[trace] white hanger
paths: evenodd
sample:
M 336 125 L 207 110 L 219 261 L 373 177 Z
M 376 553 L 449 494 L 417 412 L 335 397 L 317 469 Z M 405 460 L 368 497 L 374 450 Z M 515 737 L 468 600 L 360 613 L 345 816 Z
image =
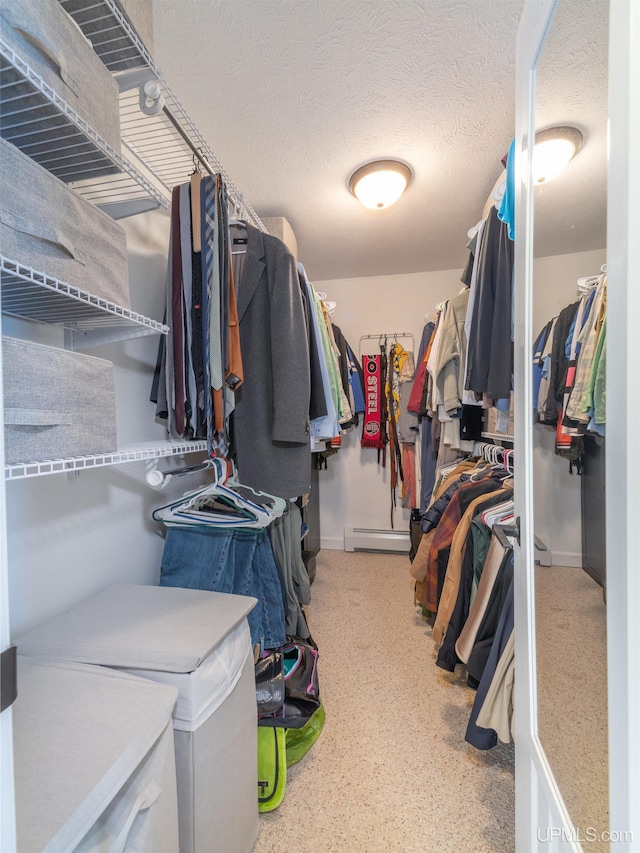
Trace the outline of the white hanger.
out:
M 266 528 L 279 514 L 280 504 L 275 503 L 278 499 L 268 496 L 274 503 L 273 509 L 249 500 L 225 484 L 227 477 L 226 462 L 217 458 L 213 460 L 214 482 L 193 492 L 187 493 L 180 498 L 153 511 L 152 517 L 168 526 L 247 528 Z M 222 506 L 217 512 L 212 506 L 211 498 L 217 498 Z
M 584 294 L 588 293 L 589 291 L 599 283 L 601 279 L 600 275 L 582 277 L 577 280 L 577 284 L 579 293 Z

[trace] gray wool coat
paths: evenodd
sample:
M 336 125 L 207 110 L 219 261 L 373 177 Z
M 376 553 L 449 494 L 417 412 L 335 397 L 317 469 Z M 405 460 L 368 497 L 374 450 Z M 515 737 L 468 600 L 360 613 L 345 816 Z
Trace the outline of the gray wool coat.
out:
M 234 429 L 239 479 L 243 484 L 287 499 L 309 492 L 311 459 L 309 438 L 310 364 L 306 325 L 300 286 L 294 259 L 282 241 L 243 222 L 247 238 L 247 251 L 238 281 L 234 279 L 238 309 L 244 381 L 237 390 L 234 417 Z

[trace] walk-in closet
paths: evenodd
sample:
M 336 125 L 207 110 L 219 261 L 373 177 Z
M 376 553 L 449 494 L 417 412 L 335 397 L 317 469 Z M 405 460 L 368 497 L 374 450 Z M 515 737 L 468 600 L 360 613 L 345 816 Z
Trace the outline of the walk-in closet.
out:
M 0 526 L 0 847 L 3 853 L 218 853 L 629 852 L 640 849 L 640 773 L 637 539 L 639 302 L 640 0 L 75 0 L 0 0 L 0 249 L 1 312 Z

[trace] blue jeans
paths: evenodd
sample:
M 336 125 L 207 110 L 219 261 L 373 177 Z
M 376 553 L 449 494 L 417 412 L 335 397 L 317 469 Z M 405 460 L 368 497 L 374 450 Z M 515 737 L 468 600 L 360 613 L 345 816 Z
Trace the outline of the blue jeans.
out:
M 252 643 L 260 643 L 263 648 L 275 648 L 284 644 L 286 638 L 282 588 L 267 532 L 263 529 L 224 529 L 206 530 L 190 528 L 168 528 L 162 561 L 160 585 L 236 594 L 256 597 L 258 603 L 248 616 Z

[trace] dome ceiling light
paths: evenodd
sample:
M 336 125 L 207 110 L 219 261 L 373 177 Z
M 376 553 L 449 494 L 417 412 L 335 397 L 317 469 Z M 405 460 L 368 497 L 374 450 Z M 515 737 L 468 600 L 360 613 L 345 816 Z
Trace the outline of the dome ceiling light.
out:
M 536 141 L 533 154 L 533 178 L 535 184 L 547 183 L 561 173 L 580 149 L 583 143 L 583 135 L 577 128 L 569 126 L 555 126 L 536 132 Z
M 413 176 L 411 168 L 406 164 L 398 160 L 386 159 L 370 162 L 356 169 L 349 179 L 349 190 L 365 207 L 373 209 L 383 209 L 397 202 L 411 182 Z

